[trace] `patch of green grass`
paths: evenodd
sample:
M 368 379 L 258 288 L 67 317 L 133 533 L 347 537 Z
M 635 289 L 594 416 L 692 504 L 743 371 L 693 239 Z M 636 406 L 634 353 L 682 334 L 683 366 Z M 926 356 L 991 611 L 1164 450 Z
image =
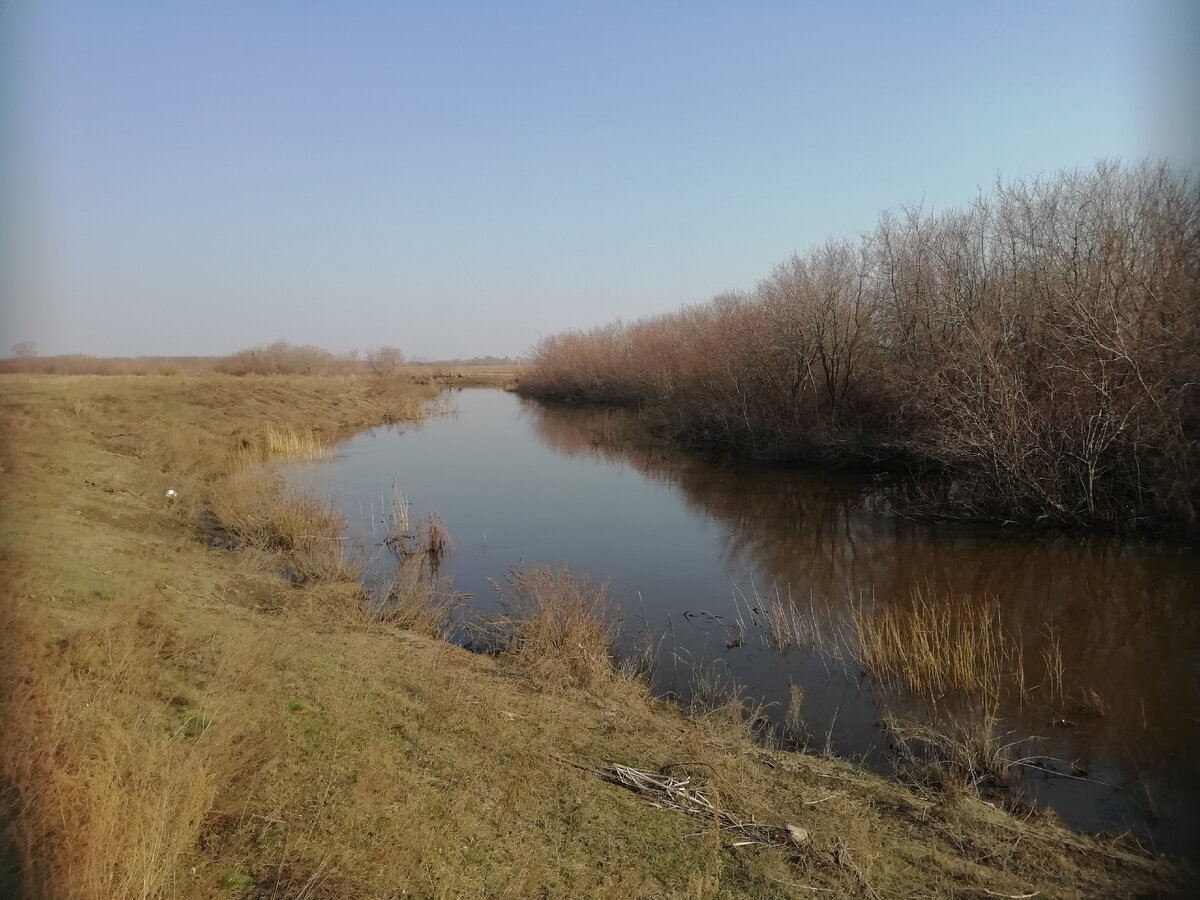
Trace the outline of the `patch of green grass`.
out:
M 190 739 L 194 739 L 199 737 L 203 734 L 212 726 L 213 722 L 212 718 L 205 714 L 198 712 L 188 714 L 181 728 L 182 735 Z
M 226 872 L 222 877 L 220 883 L 222 887 L 241 889 L 247 888 L 253 885 L 253 880 L 249 874 L 238 868 L 233 868 Z

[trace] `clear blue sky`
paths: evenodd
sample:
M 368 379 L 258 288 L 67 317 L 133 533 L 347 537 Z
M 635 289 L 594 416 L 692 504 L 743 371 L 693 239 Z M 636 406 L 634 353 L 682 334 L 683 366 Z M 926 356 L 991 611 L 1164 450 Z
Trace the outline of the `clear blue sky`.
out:
M 1193 159 L 1199 144 L 1194 92 L 1200 4 L 1190 2 L 654 3 L 84 2 L 14 0 L 2 12 L 3 138 L 3 353 L 15 340 L 34 340 L 43 353 L 220 353 L 279 338 L 341 350 L 390 343 L 423 357 L 523 353 L 540 333 L 671 309 L 729 288 L 749 288 L 792 251 L 871 228 L 881 209 L 916 200 L 940 208 L 963 203 L 994 180 L 1090 165 L 1100 157 Z

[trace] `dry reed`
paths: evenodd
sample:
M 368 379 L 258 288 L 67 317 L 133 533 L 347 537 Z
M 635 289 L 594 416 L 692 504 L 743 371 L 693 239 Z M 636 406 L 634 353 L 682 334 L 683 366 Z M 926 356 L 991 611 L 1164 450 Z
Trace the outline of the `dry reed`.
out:
M 238 546 L 281 553 L 285 557 L 290 576 L 297 583 L 356 580 L 360 576 L 363 562 L 357 549 L 344 539 L 344 519 L 330 506 L 285 485 L 277 475 L 263 467 L 247 467 L 220 480 L 211 491 L 212 511 L 222 531 Z
M 992 598 L 976 598 L 966 595 L 951 597 L 917 587 L 912 590 L 909 603 L 881 605 L 869 612 L 858 606 L 851 613 L 861 661 L 880 679 L 898 679 L 915 692 L 936 699 L 954 691 L 982 694 L 995 700 L 1011 689 L 1022 699 L 1027 695 L 1022 643 L 1004 626 L 998 602 Z
M 269 457 L 280 457 L 292 460 L 317 460 L 328 459 L 332 454 L 332 447 L 311 429 L 281 425 L 269 425 L 264 434 L 265 454 Z
M 899 773 L 907 780 L 936 787 L 951 795 L 960 789 L 966 789 L 977 795 L 988 789 L 1004 789 L 1009 787 L 1011 770 L 1022 762 L 1014 753 L 1020 742 L 1012 740 L 1013 732 L 1001 732 L 999 719 L 993 706 L 986 706 L 967 714 L 960 714 L 926 722 L 918 722 L 888 713 L 884 719 L 884 728 L 892 738 Z
M 364 596 L 363 612 L 370 621 L 387 624 L 440 639 L 448 638 L 454 610 L 461 599 L 443 579 L 439 579 L 425 557 L 413 555 L 398 560 L 391 579 Z
M 585 578 L 576 578 L 565 566 L 557 571 L 541 566 L 513 570 L 509 577 L 509 590 L 501 593 L 503 615 L 489 623 L 488 627 L 504 655 L 511 657 L 543 679 L 553 682 L 593 685 L 614 676 L 615 642 L 621 622 L 606 595 L 606 585 L 594 585 Z

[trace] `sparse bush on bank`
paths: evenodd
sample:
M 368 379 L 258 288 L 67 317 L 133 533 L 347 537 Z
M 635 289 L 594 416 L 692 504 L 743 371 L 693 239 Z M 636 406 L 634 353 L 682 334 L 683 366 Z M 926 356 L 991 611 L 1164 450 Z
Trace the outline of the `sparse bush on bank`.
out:
M 937 214 L 913 207 L 888 215 L 858 242 L 833 242 L 784 262 L 749 293 L 727 294 L 677 313 L 547 337 L 538 344 L 518 389 L 532 396 L 648 405 L 665 411 L 672 431 L 686 439 L 716 442 L 753 457 L 921 461 L 942 471 L 941 488 L 930 496 L 931 508 L 976 517 L 1123 528 L 1196 526 L 1200 512 L 1200 197 L 1196 183 L 1164 166 L 1102 164 L 1090 171 L 998 186 L 966 208 Z

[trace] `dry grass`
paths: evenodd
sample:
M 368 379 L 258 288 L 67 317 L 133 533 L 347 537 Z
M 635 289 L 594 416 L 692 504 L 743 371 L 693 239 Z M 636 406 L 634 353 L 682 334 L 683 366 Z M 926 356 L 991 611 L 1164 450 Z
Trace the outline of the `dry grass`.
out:
M 265 453 L 270 458 L 282 458 L 305 461 L 328 459 L 332 454 L 332 447 L 311 429 L 292 426 L 269 425 L 265 432 Z
M 789 592 L 786 597 L 778 588 L 773 593 L 762 593 L 755 587 L 751 599 L 736 591 L 734 596 L 736 640 L 745 641 L 749 626 L 755 628 L 761 637 L 763 644 L 781 652 L 802 648 L 845 670 L 856 646 L 852 625 L 842 611 L 825 598 L 810 597 L 806 604 L 797 603 Z
M 26 613 L 11 610 L 4 630 L 6 667 L 5 736 L 2 769 L 5 780 L 15 788 L 21 808 L 38 812 L 17 818 L 15 832 L 31 896 L 87 898 L 156 897 L 169 893 L 180 873 L 180 861 L 192 847 L 218 795 L 230 786 L 239 767 L 258 751 L 253 732 L 236 733 L 224 719 L 234 711 L 207 705 L 203 696 L 174 695 L 168 716 L 147 707 L 145 690 L 157 682 L 158 657 L 179 651 L 148 604 L 130 604 L 107 611 L 98 627 L 80 630 L 50 645 Z M 247 677 L 245 670 L 218 663 L 219 677 L 226 682 Z M 238 728 L 245 729 L 253 715 L 250 707 L 241 708 Z M 26 673 L 14 683 L 11 668 Z
M 585 578 L 577 578 L 565 567 L 556 571 L 540 566 L 514 569 L 508 578 L 509 589 L 502 592 L 501 603 L 505 613 L 487 625 L 502 652 L 547 682 L 595 686 L 614 677 L 615 644 L 620 625 L 619 615 L 606 597 L 606 585 L 594 585 Z
M 870 611 L 855 607 L 852 618 L 862 662 L 880 679 L 898 679 L 915 692 L 936 699 L 957 691 L 980 694 L 994 700 L 1014 690 L 1021 699 L 1027 695 L 1023 644 L 1004 625 L 999 604 L 992 598 L 975 598 L 968 595 L 938 595 L 926 589 L 913 588 L 909 604 L 880 606 Z
M 431 637 L 443 639 L 449 635 L 453 614 L 460 600 L 446 580 L 438 577 L 428 558 L 421 555 L 412 555 L 398 559 L 391 580 L 365 595 L 362 610 L 369 621 L 386 624 Z
M 411 525 L 408 510 L 408 502 L 403 493 L 393 483 L 393 494 L 387 532 L 383 542 L 397 558 L 402 560 L 423 556 L 435 575 L 443 559 L 455 550 L 455 543 L 447 527 L 436 512 L 430 512 L 414 531 Z
M 437 512 L 430 512 L 418 533 L 418 543 L 423 553 L 429 557 L 435 569 L 444 557 L 456 549 L 453 539 Z
M 356 580 L 361 574 L 363 562 L 361 548 L 347 545 L 344 535 L 344 519 L 330 506 L 287 486 L 268 468 L 255 467 L 242 469 L 219 480 L 212 489 L 212 510 L 220 529 L 239 547 L 280 553 L 285 559 L 291 579 L 299 584 Z
M 1011 770 L 1021 762 L 1013 752 L 1021 742 L 1013 739 L 1013 732 L 1001 732 L 1002 723 L 993 708 L 985 707 L 970 714 L 961 713 L 931 722 L 919 722 L 887 714 L 883 725 L 892 739 L 901 778 L 940 789 L 947 796 L 954 797 L 964 790 L 978 796 L 1008 788 Z
M 717 716 L 692 721 L 611 673 L 611 616 L 599 590 L 557 572 L 537 576 L 522 596 L 510 654 L 475 655 L 406 629 L 362 619 L 362 586 L 349 580 L 295 582 L 281 578 L 297 541 L 273 537 L 236 552 L 212 546 L 204 522 L 227 477 L 228 448 L 261 445 L 268 421 L 337 435 L 386 420 L 403 409 L 398 399 L 354 379 L 183 377 L 166 379 L 9 379 L 1 391 L 0 576 L 0 764 L 28 897 L 342 897 L 421 896 L 812 896 L 814 886 L 828 893 L 939 896 L 989 891 L 1069 897 L 1143 894 L 1167 883 L 1162 864 L 1037 821 L 1025 823 L 978 803 L 931 815 L 933 805 L 904 786 L 835 761 L 777 752 L 751 743 Z M 705 797 L 738 822 L 798 823 L 822 852 L 791 855 L 775 845 L 736 847 L 720 825 L 659 808 L 590 774 L 618 763 L 647 773 L 682 762 L 705 777 Z M 307 513 L 309 524 L 279 527 L 280 534 L 304 535 L 321 523 Z M 537 665 L 540 652 L 558 661 L 547 670 Z M 166 487 L 178 489 L 178 503 L 164 502 Z

